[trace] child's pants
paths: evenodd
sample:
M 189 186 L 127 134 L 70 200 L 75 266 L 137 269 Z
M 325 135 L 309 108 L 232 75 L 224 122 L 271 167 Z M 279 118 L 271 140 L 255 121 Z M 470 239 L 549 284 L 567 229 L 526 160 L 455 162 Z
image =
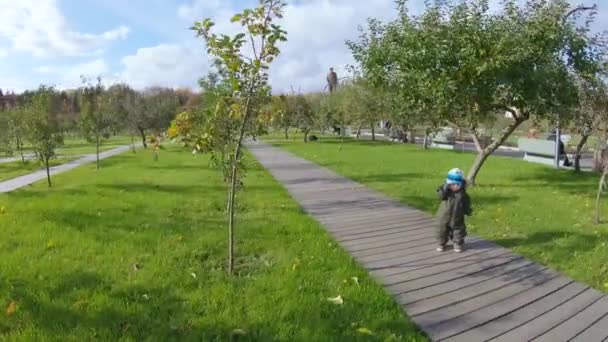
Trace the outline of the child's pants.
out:
M 441 246 L 445 246 L 450 239 L 456 244 L 459 245 L 464 245 L 464 240 L 467 234 L 465 227 L 453 228 L 447 225 L 443 226 L 440 226 L 438 230 L 438 241 Z

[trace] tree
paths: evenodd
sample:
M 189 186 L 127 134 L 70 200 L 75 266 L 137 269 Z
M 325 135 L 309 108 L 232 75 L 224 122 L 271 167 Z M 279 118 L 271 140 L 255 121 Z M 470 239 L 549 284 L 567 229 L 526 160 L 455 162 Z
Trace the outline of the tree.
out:
M 112 123 L 111 125 L 116 128 L 123 128 L 126 126 L 130 137 L 132 152 L 136 153 L 134 138 L 136 131 L 130 121 L 130 101 L 132 101 L 134 97 L 135 91 L 126 84 L 122 83 L 123 84 L 115 84 L 109 87 L 105 92 L 107 109 Z
M 16 106 L 9 109 L 6 113 L 7 137 L 10 141 L 14 141 L 15 146 L 20 156 L 23 164 L 25 162 L 25 158 L 23 148 L 24 144 L 24 140 L 26 133 L 27 128 L 25 118 L 26 120 L 26 114 L 24 110 L 23 106 Z
M 226 146 L 232 147 L 232 152 L 228 156 L 230 171 L 227 209 L 228 209 L 228 272 L 232 275 L 234 268 L 234 237 L 236 192 L 240 174 L 241 164 L 242 144 L 250 122 L 261 106 L 260 96 L 269 94 L 268 77 L 267 71 L 270 65 L 279 54 L 278 43 L 286 40 L 286 32 L 273 22 L 275 18 L 282 18 L 285 3 L 280 0 L 260 0 L 258 8 L 247 9 L 232 18 L 232 22 L 239 23 L 245 30 L 233 37 L 223 34 L 218 35 L 212 32 L 214 24 L 210 18 L 195 23 L 192 29 L 205 41 L 208 53 L 216 58 L 219 68 L 225 75 L 225 79 L 231 93 L 230 99 L 219 100 L 214 122 L 234 124 L 236 118 L 237 125 L 223 131 L 216 125 L 208 125 L 210 131 L 202 134 L 204 146 L 200 150 L 215 151 L 226 156 Z M 218 137 L 227 134 L 228 144 L 221 146 L 214 141 Z
M 435 2 L 420 16 L 409 16 L 406 0 L 398 0 L 399 19 L 385 26 L 372 22 L 368 34 L 355 47 L 354 56 L 362 61 L 363 67 L 371 77 L 400 90 L 400 97 L 408 108 L 418 108 L 418 112 L 424 115 L 431 113 L 442 122 L 449 123 L 470 132 L 479 153 L 468 174 L 469 182 L 473 184 L 486 159 L 497 150 L 521 124 L 530 119 L 563 119 L 577 107 L 578 99 L 573 74 L 593 74 L 605 54 L 604 50 L 590 34 L 588 29 L 577 27 L 575 19 L 583 12 L 592 8 L 572 8 L 567 1 L 530 0 L 520 7 L 515 0 L 505 0 L 499 12 L 490 11 L 487 0 L 462 1 L 454 6 L 444 1 Z M 492 142 L 485 147 L 480 140 L 479 129 L 496 115 L 510 112 L 512 119 Z
M 272 122 L 274 126 L 282 131 L 286 140 L 290 139 L 289 138 L 289 130 L 294 124 L 293 111 L 290 111 L 288 107 L 288 96 L 284 95 L 277 96 L 273 96 L 268 106 L 270 107 L 269 109 L 272 113 Z
M 304 133 L 304 142 L 307 143 L 308 141 L 308 136 L 310 132 L 313 128 L 315 123 L 313 110 L 310 104 L 306 98 L 301 94 L 293 94 L 287 98 L 287 112 L 290 112 L 294 120 L 294 125 Z
M 101 78 L 97 78 L 97 84 L 93 85 L 83 77 L 82 81 L 85 86 L 81 88 L 81 105 L 81 127 L 84 133 L 88 137 L 94 137 L 96 148 L 96 166 L 99 171 L 100 167 L 100 157 L 99 157 L 101 141 L 104 131 L 109 128 L 111 124 L 111 120 L 108 111 L 112 109 L 109 105 L 109 97 L 104 94 L 105 90 Z
M 369 81 L 363 78 L 357 77 L 348 84 L 344 84 L 338 92 L 340 107 L 343 113 L 347 114 L 349 118 L 348 121 L 355 124 L 359 127 L 357 130 L 357 137 L 362 126 L 368 126 L 371 128 L 372 140 L 376 141 L 375 130 L 376 124 L 385 113 L 385 103 L 384 94 L 380 91 L 372 86 Z
M 26 105 L 27 120 L 27 124 L 29 136 L 29 140 L 32 144 L 33 149 L 36 155 L 46 168 L 48 186 L 52 187 L 49 162 L 51 158 L 55 157 L 55 149 L 63 143 L 63 136 L 58 123 L 53 114 L 54 106 L 53 100 L 55 96 L 55 91 L 53 87 L 41 86 L 33 96 L 30 104 Z
M 602 122 L 608 121 L 608 90 L 602 79 L 598 77 L 593 77 L 589 79 L 581 77 L 577 77 L 578 95 L 580 104 L 572 121 L 572 129 L 582 137 L 577 144 L 574 160 L 575 171 L 580 172 L 580 161 L 583 149 L 594 130 L 599 128 Z

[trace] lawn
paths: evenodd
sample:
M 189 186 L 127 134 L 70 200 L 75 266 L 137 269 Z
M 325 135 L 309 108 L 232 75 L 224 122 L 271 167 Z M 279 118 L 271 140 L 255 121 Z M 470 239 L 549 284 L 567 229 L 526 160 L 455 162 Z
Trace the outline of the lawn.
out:
M 18 161 L 6 163 L 0 163 L 0 182 L 31 173 L 40 170 L 44 170 L 44 165 L 37 160 L 26 160 L 25 163 Z M 74 157 L 64 157 L 60 159 L 52 159 L 50 162 L 50 167 L 54 166 L 69 162 L 78 158 Z
M 598 176 L 593 174 L 576 174 L 571 171 L 557 171 L 549 167 L 507 158 L 491 157 L 482 170 L 478 180 L 479 186 L 470 190 L 476 212 L 469 222 L 469 231 L 508 247 L 519 253 L 603 291 L 608 292 L 608 224 L 596 225 L 593 222 Z M 435 190 L 443 181 L 448 170 L 457 166 L 467 171 L 474 158 L 473 154 L 436 150 L 426 151 L 417 146 L 365 141 L 348 140 L 340 152 L 336 139 L 324 139 L 316 143 L 305 144 L 299 141 L 277 142 L 273 143 L 305 158 L 325 166 L 401 201 L 430 213 L 434 213 L 438 205 Z M 608 218 L 608 201 L 603 201 L 602 210 Z
M 96 151 L 95 143 L 79 137 L 73 136 L 65 136 L 63 145 L 55 150 L 58 156 L 70 156 L 88 154 L 94 154 Z M 110 138 L 101 140 L 100 152 L 106 151 L 120 146 L 132 144 L 129 136 L 111 136 Z M 32 154 L 31 145 L 27 144 L 24 147 L 24 154 Z M 15 156 L 19 157 L 18 151 L 13 151 Z M 135 142 L 140 144 L 140 140 L 136 139 Z M 9 157 L 6 155 L 0 155 L 0 157 Z
M 231 278 L 225 274 L 226 235 L 224 213 L 225 191 L 217 171 L 209 168 L 207 159 L 169 146 L 154 163 L 151 151 L 124 154 L 104 161 L 100 172 L 90 165 L 54 177 L 55 188 L 48 189 L 43 181 L 27 189 L 0 196 L 0 306 L 0 340 L 112 341 L 171 340 L 214 341 L 238 340 L 249 341 L 323 341 L 388 340 L 421 341 L 425 340 L 393 301 L 325 232 L 317 223 L 303 213 L 287 192 L 251 159 L 244 192 L 240 197 L 240 214 L 237 221 L 237 277 Z M 342 295 L 343 305 L 334 304 L 326 299 Z

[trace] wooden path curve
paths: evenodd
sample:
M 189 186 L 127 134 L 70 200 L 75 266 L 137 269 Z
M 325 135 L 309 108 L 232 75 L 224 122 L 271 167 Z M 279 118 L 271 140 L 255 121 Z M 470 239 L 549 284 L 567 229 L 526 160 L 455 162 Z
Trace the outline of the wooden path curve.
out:
M 282 184 L 307 212 L 325 227 L 333 237 L 391 293 L 417 325 L 435 341 L 608 341 L 608 296 L 538 264 L 530 261 L 494 243 L 472 236 L 468 238 L 466 251 L 460 255 L 449 251 L 441 253 L 435 251 L 434 229 L 435 221 L 430 215 L 412 208 L 313 163 L 266 144 L 258 142 L 249 144 L 248 148 L 263 166 Z

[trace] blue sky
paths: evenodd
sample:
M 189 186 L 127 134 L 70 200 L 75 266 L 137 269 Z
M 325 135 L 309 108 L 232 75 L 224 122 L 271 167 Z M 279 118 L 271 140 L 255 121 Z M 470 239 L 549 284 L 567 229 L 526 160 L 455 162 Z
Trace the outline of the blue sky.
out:
M 195 87 L 197 79 L 206 74 L 209 69 L 209 62 L 202 45 L 188 29 L 194 20 L 209 17 L 215 18 L 220 30 L 230 31 L 234 28 L 226 23 L 235 11 L 256 4 L 254 0 L 0 0 L 0 88 L 18 91 L 36 87 L 42 83 L 65 88 L 78 86 L 81 73 L 93 78 L 99 74 L 109 83 L 123 81 L 139 88 L 156 85 L 177 87 L 184 86 Z M 289 34 L 289 42 L 282 48 L 283 53 L 273 66 L 270 78 L 276 91 L 286 91 L 292 88 L 306 91 L 323 89 L 324 75 L 331 65 L 340 72 L 353 61 L 343 41 L 357 37 L 356 28 L 370 16 L 386 20 L 395 15 L 393 0 L 290 0 L 283 24 Z M 600 1 L 600 13 L 594 26 L 596 30 L 608 29 L 608 3 Z M 420 9 L 424 0 L 411 0 L 411 7 Z

